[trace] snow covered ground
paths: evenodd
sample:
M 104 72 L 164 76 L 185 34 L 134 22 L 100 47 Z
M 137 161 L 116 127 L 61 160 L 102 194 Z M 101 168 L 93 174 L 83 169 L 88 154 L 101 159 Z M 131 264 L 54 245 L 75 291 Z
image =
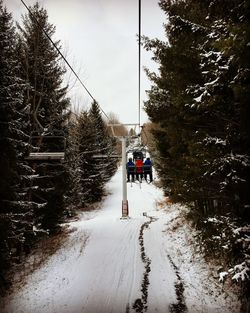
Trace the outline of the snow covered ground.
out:
M 127 313 L 137 312 L 180 313 L 184 312 L 225 313 L 234 313 L 239 312 L 239 304 L 235 295 L 222 292 L 222 285 L 212 277 L 207 266 L 200 255 L 194 252 L 192 244 L 194 240 L 190 227 L 184 223 L 183 215 L 184 207 L 165 203 L 162 191 L 152 184 L 142 183 L 128 184 L 129 213 L 130 219 L 121 219 L 121 200 L 122 196 L 121 169 L 119 169 L 107 186 L 109 194 L 97 210 L 83 213 L 78 221 L 70 223 L 71 232 L 65 245 L 51 256 L 45 264 L 28 277 L 26 284 L 4 299 L 1 305 L 3 313 Z

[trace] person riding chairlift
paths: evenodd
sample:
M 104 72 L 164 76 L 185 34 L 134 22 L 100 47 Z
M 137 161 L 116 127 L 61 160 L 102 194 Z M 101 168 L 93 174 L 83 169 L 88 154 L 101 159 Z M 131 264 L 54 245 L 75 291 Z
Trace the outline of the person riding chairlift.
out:
M 137 159 L 135 164 L 136 170 L 136 178 L 138 181 L 140 176 L 140 181 L 142 180 L 143 176 L 143 167 L 144 165 L 142 159 Z
M 151 182 L 153 181 L 152 172 L 152 163 L 149 157 L 148 156 L 144 163 L 144 177 L 147 182 L 147 175 L 149 175 L 150 181 Z
M 132 179 L 132 183 L 134 181 L 135 169 L 135 165 L 133 161 L 132 162 L 132 158 L 129 158 L 129 161 L 127 163 L 127 182 L 131 181 L 130 180 L 130 175 Z

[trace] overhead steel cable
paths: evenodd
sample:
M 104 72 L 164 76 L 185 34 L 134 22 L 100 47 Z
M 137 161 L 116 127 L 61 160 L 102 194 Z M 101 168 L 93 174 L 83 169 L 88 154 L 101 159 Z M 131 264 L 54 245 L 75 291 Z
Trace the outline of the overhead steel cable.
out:
M 85 90 L 92 99 L 92 100 L 98 104 L 98 106 L 107 119 L 110 120 L 108 116 L 98 103 L 91 93 L 74 70 L 70 64 L 61 52 L 60 50 L 48 34 L 41 25 L 34 14 L 32 12 L 30 9 L 23 0 L 21 0 L 21 1 L 26 8 L 30 14 L 30 15 L 41 29 L 45 35 L 51 43 L 62 58 L 68 66 L 75 76 Z
M 141 93 L 141 0 L 139 0 L 139 8 L 138 6 L 139 19 L 138 17 L 139 23 L 138 27 L 139 29 L 139 33 L 138 48 L 139 48 L 138 55 L 139 53 L 138 62 L 138 115 L 139 127 L 140 125 L 140 111 Z

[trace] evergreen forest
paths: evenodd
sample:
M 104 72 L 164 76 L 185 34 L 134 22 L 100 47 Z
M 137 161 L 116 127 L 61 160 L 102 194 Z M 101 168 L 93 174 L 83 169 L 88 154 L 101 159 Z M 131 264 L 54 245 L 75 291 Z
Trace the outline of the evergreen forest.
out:
M 158 65 L 158 72 L 151 72 L 146 68 L 147 74 L 152 84 L 151 89 L 147 91 L 148 99 L 145 104 L 145 109 L 152 123 L 149 128 L 152 135 L 151 142 L 151 152 L 165 192 L 172 201 L 185 203 L 189 208 L 188 217 L 199 232 L 197 239 L 204 254 L 211 259 L 218 260 L 229 270 L 224 274 L 240 285 L 245 295 L 249 294 L 250 247 L 249 243 L 250 229 L 249 225 L 250 211 L 250 54 L 250 2 L 246 0 L 235 0 L 231 1 L 217 0 L 210 1 L 202 0 L 189 0 L 183 1 L 161 0 L 159 4 L 166 15 L 165 33 L 166 41 L 144 37 L 143 47 L 153 53 L 153 59 Z M 245 307 L 244 313 L 250 310 Z M 244 301 L 249 300 L 247 295 Z
M 36 243 L 43 238 L 60 232 L 60 224 L 67 218 L 73 216 L 77 209 L 85 208 L 98 201 L 104 196 L 104 185 L 116 171 L 116 162 L 107 158 L 96 158 L 95 156 L 112 154 L 116 148 L 116 143 L 109 133 L 98 104 L 94 100 L 90 109 L 77 115 L 70 111 L 70 100 L 67 94 L 69 87 L 62 82 L 66 71 L 59 53 L 56 48 L 60 49 L 60 42 L 51 42 L 56 27 L 49 23 L 48 13 L 37 2 L 24 17 L 21 23 L 15 26 L 11 15 L 0 0 L 0 136 L 0 289 L 2 294 L 10 285 L 11 280 L 8 274 L 12 266 L 21 262 L 29 254 Z M 64 160 L 33 160 L 28 158 L 32 151 L 37 152 L 49 151 L 54 152 L 66 151 Z
M 249 311 L 250 275 L 250 96 L 250 2 L 246 0 L 179 0 L 160 0 L 159 4 L 166 17 L 165 28 L 165 40 L 143 36 L 142 45 L 145 51 L 151 51 L 159 70 L 154 72 L 145 69 L 151 84 L 144 106 L 150 120 L 144 129 L 147 134 L 147 144 L 165 195 L 173 202 L 183 203 L 190 209 L 187 218 L 197 231 L 197 244 L 209 262 L 219 262 L 227 271 L 222 279 L 230 279 L 241 288 L 243 308 Z M 11 285 L 9 273 L 13 266 L 23 261 L 41 239 L 61 232 L 60 224 L 73 216 L 79 209 L 84 210 L 105 196 L 105 185 L 117 169 L 117 162 L 104 156 L 120 153 L 121 148 L 112 135 L 95 99 L 88 110 L 84 110 L 78 115 L 71 111 L 71 100 L 68 95 L 69 88 L 64 79 L 66 68 L 59 52 L 61 45 L 60 41 L 51 41 L 57 29 L 49 21 L 48 12 L 37 3 L 24 14 L 20 23 L 15 23 L 11 14 L 0 0 L 0 240 L 0 294 L 4 293 Z M 31 151 L 64 152 L 63 160 L 35 160 L 29 158 Z

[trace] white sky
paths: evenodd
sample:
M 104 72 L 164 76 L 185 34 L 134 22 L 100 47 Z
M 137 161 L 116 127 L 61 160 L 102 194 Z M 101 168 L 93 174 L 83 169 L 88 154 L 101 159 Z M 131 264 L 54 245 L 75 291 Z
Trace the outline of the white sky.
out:
M 138 44 L 136 34 L 138 34 L 138 0 L 42 0 L 38 2 L 48 11 L 49 22 L 56 26 L 55 38 L 61 40 L 62 50 L 67 59 L 95 99 L 106 113 L 112 112 L 116 114 L 122 123 L 138 123 Z M 163 25 L 166 19 L 164 14 L 158 5 L 158 0 L 142 0 L 141 33 L 151 38 L 165 39 Z M 73 76 L 71 75 L 70 85 L 74 86 L 71 90 L 71 97 L 74 108 L 85 108 L 90 105 L 91 99 L 79 83 L 74 84 Z M 20 15 L 28 12 L 20 0 L 3 0 L 6 6 L 16 20 L 20 19 Z M 145 66 L 156 71 L 157 67 L 151 59 L 152 54 L 141 48 L 142 67 Z M 150 88 L 150 83 L 142 69 L 141 74 L 141 108 L 146 97 L 145 90 Z M 141 124 L 147 120 L 146 113 L 141 109 Z M 33 5 L 37 0 L 24 0 L 27 5 Z

